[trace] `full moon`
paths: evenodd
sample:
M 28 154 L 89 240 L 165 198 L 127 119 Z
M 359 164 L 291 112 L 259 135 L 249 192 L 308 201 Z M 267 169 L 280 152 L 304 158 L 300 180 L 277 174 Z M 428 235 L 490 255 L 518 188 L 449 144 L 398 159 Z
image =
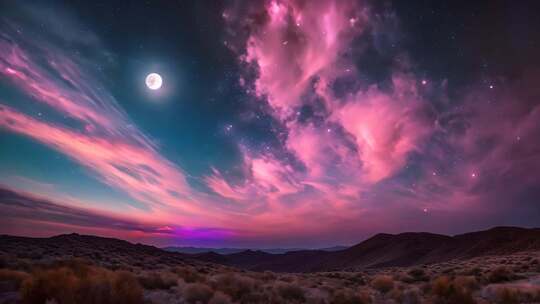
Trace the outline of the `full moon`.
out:
M 145 82 L 148 88 L 152 90 L 158 90 L 160 87 L 161 89 L 162 83 L 163 83 L 162 78 L 159 74 L 155 73 L 150 73 L 146 78 Z

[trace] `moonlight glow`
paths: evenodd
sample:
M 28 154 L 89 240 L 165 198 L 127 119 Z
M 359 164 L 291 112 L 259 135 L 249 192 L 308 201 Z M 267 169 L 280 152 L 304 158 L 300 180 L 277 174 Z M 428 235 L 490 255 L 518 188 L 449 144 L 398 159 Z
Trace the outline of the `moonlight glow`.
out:
M 155 73 L 150 73 L 146 78 L 145 82 L 148 88 L 152 90 L 157 90 L 161 88 L 162 84 L 163 83 L 162 78 L 159 74 Z

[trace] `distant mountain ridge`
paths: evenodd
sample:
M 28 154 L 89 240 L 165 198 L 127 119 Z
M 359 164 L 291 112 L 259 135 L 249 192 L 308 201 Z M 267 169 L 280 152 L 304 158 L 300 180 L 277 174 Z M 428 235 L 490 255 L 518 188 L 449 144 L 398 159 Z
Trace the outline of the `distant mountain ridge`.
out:
M 139 244 L 133 244 L 123 240 L 93 236 L 74 234 L 66 234 L 48 238 L 35 238 L 0 235 L 0 253 L 18 256 L 40 257 L 44 256 L 65 257 L 81 257 L 90 259 L 106 265 L 117 265 L 118 259 L 131 260 L 150 268 L 157 263 L 176 265 L 187 263 L 212 263 L 258 271 L 269 270 L 279 272 L 308 272 L 342 270 L 357 270 L 370 268 L 410 266 L 492 255 L 505 255 L 525 251 L 540 251 L 540 228 L 496 227 L 488 230 L 468 233 L 452 236 L 421 232 L 410 232 L 398 234 L 378 234 L 354 246 L 339 251 L 311 250 L 303 250 L 274 254 L 258 250 L 249 250 L 227 254 L 220 254 L 213 252 L 190 254 L 167 251 L 156 247 Z
M 540 228 L 496 227 L 488 230 L 468 233 L 452 236 L 421 232 L 410 232 L 398 234 L 378 234 L 356 245 L 346 249 L 332 252 L 316 250 L 306 250 L 290 252 L 283 254 L 271 254 L 260 251 L 246 251 L 227 255 L 207 254 L 195 254 L 196 259 L 258 271 L 268 270 L 282 272 L 304 272 L 342 270 L 355 270 L 369 268 L 403 266 L 408 266 L 446 261 L 454 259 L 462 259 L 488 255 L 501 255 L 530 250 L 540 250 Z
M 195 254 L 208 253 L 213 252 L 222 255 L 226 255 L 231 254 L 238 253 L 250 250 L 256 250 L 272 254 L 281 254 L 294 251 L 309 250 L 313 250 L 315 249 L 297 248 L 273 248 L 261 249 L 239 248 L 216 248 L 194 247 L 188 246 L 184 247 L 174 246 L 168 246 L 161 249 L 172 252 L 176 252 L 190 254 Z M 335 246 L 331 247 L 316 249 L 314 250 L 331 251 L 336 251 L 343 250 L 349 247 L 346 246 Z

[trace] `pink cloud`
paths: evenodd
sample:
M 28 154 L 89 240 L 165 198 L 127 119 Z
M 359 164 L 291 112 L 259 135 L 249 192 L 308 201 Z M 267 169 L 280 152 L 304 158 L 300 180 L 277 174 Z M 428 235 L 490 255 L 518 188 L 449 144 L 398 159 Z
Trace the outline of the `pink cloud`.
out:
M 70 126 L 37 119 L 6 105 L 0 105 L 0 126 L 16 133 L 27 136 L 59 151 L 89 169 L 103 182 L 114 188 L 120 189 L 149 208 L 151 212 L 145 215 L 142 210 L 130 209 L 130 213 L 149 218 L 158 216 L 173 222 L 182 219 L 184 224 L 188 223 L 199 225 L 204 221 L 187 215 L 208 214 L 208 218 L 216 218 L 205 208 L 200 208 L 204 198 L 196 199 L 196 194 L 187 183 L 184 172 L 175 164 L 161 156 L 155 144 L 142 132 L 136 128 L 105 88 L 93 77 L 91 72 L 82 70 L 85 66 L 81 59 L 74 59 L 60 50 L 44 41 L 35 40 L 29 41 L 22 35 L 16 35 L 10 39 L 0 39 L 0 74 L 7 78 L 19 90 L 32 98 L 34 102 L 42 103 L 55 112 L 70 118 L 80 125 Z M 31 53 L 24 48 L 30 44 L 39 50 Z
M 39 102 L 41 102 L 78 120 L 86 125 L 89 130 L 98 127 L 114 133 L 116 128 L 122 126 L 115 119 L 123 121 L 126 117 L 116 108 L 112 97 L 102 91 L 100 92 L 97 84 L 88 78 L 80 71 L 75 63 L 69 58 L 42 50 L 48 58 L 48 63 L 57 76 L 40 66 L 35 59 L 30 56 L 15 43 L 0 39 L 0 55 L 3 59 L 0 63 L 0 71 L 22 90 Z
M 354 136 L 359 156 L 363 165 L 364 177 L 371 182 L 376 182 L 390 176 L 405 165 L 407 156 L 411 151 L 420 150 L 419 146 L 432 131 L 432 126 L 426 117 L 422 117 L 423 102 L 416 92 L 416 82 L 412 77 L 403 75 L 395 75 L 393 81 L 393 91 L 389 93 L 383 92 L 374 86 L 363 92 L 359 92 L 344 106 L 336 110 L 333 114 L 333 118 L 341 124 L 345 130 Z
M 0 106 L 0 126 L 29 137 L 48 145 L 65 154 L 90 169 L 99 174 L 103 181 L 112 186 L 121 189 L 133 197 L 154 207 L 165 206 L 174 207 L 187 212 L 194 212 L 198 210 L 190 199 L 178 197 L 170 192 L 175 192 L 186 195 L 190 190 L 181 171 L 174 165 L 155 152 L 143 146 L 132 145 L 128 142 L 86 134 L 39 121 L 6 106 Z
M 393 81 L 393 88 L 389 93 L 374 86 L 359 90 L 341 98 L 334 97 L 331 84 L 341 77 L 355 78 L 359 72 L 345 55 L 350 49 L 353 38 L 361 35 L 368 26 L 370 17 L 367 9 L 358 4 L 345 1 L 323 1 L 308 5 L 298 1 L 267 2 L 262 11 L 254 10 L 259 17 L 247 23 L 250 33 L 244 44 L 245 54 L 240 58 L 257 66 L 258 74 L 254 80 L 256 96 L 266 98 L 277 120 L 285 126 L 287 132 L 284 148 L 294 155 L 305 167 L 301 170 L 285 162 L 267 163 L 268 155 L 261 158 L 249 156 L 253 161 L 255 172 L 260 168 L 263 174 L 249 174 L 250 181 L 270 180 L 269 184 L 275 185 L 280 184 L 276 179 L 287 181 L 292 176 L 297 184 L 308 185 L 328 194 L 336 191 L 354 197 L 367 186 L 391 176 L 403 167 L 409 154 L 417 149 L 430 132 L 431 125 L 422 114 L 424 105 L 416 89 L 416 81 L 412 75 L 396 72 Z M 325 117 L 323 122 L 315 123 L 301 121 L 297 112 L 301 106 L 310 104 L 315 97 L 323 101 L 324 107 L 318 115 Z M 288 187 L 286 193 L 301 193 L 304 187 Z M 234 13 L 228 13 L 225 18 L 231 23 Z
M 263 12 L 259 12 L 264 20 L 262 24 L 254 22 L 250 24 L 252 32 L 246 43 L 244 61 L 256 63 L 259 71 L 259 77 L 255 80 L 256 95 L 265 96 L 279 118 L 284 118 L 292 114 L 294 107 L 301 105 L 301 98 L 315 76 L 326 73 L 328 69 L 334 68 L 341 55 L 352 39 L 362 31 L 365 15 L 352 1 L 321 1 L 309 4 L 298 1 L 271 1 L 266 4 Z

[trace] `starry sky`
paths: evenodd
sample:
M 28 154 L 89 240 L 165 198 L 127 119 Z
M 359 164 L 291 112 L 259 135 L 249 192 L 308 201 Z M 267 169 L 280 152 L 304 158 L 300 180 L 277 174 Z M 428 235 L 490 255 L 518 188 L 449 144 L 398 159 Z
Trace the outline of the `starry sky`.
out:
M 424 231 L 453 234 L 500 225 L 540 226 L 540 22 L 538 1 L 351 1 L 347 0 L 189 1 L 41 1 L 37 3 L 2 0 L 0 10 L 0 233 L 31 236 L 46 236 L 74 232 L 115 237 L 150 244 L 264 248 L 277 247 L 319 247 L 354 244 L 378 232 Z M 163 85 L 158 91 L 145 87 L 145 77 L 154 71 L 163 77 Z

